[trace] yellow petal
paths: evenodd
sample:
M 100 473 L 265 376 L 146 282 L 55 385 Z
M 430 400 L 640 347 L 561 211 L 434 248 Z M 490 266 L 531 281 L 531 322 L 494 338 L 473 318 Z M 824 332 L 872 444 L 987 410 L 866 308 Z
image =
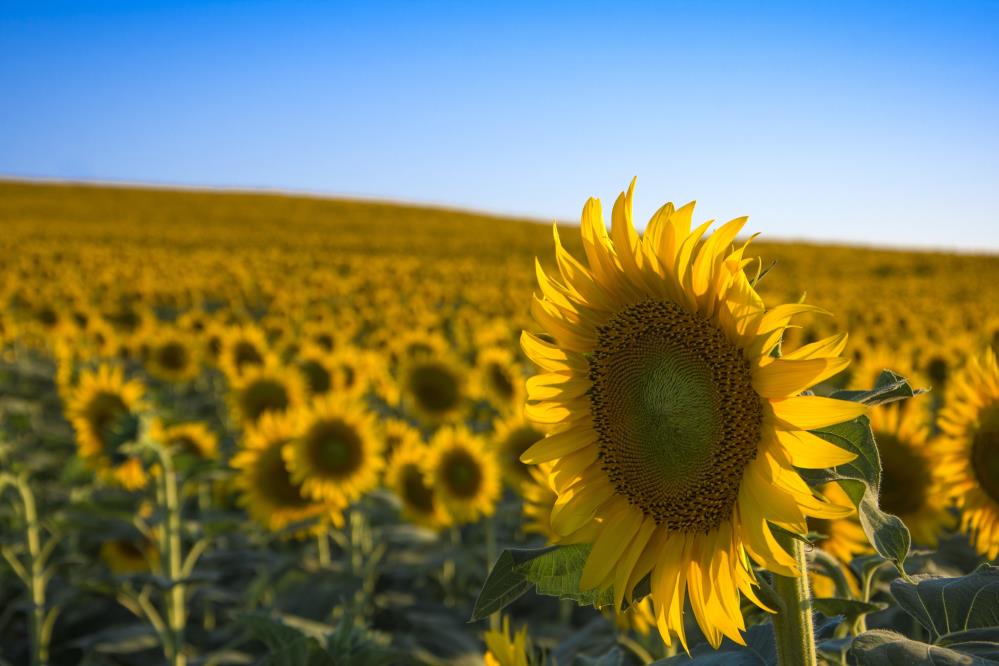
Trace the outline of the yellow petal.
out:
M 817 396 L 798 396 L 770 401 L 774 414 L 780 423 L 794 430 L 812 430 L 852 420 L 866 414 L 868 407 L 860 403 Z
M 768 398 L 780 398 L 794 396 L 802 391 L 818 384 L 841 371 L 850 363 L 847 358 L 818 358 L 799 360 L 791 360 L 780 358 L 770 360 L 763 367 L 757 368 L 753 374 L 753 386 L 761 396 Z

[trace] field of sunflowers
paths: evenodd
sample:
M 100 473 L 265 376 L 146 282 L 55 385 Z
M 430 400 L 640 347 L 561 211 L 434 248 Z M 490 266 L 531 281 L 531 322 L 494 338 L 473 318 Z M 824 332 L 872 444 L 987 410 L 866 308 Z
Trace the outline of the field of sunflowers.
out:
M 551 225 L 418 207 L 288 196 L 0 182 L 0 664 L 425 664 L 558 665 L 841 663 L 995 663 L 999 655 L 999 548 L 999 257 L 767 242 L 741 219 L 708 229 L 690 206 L 663 206 L 640 235 L 631 223 L 631 189 L 617 200 L 606 223 L 597 202 L 587 202 L 582 219 Z

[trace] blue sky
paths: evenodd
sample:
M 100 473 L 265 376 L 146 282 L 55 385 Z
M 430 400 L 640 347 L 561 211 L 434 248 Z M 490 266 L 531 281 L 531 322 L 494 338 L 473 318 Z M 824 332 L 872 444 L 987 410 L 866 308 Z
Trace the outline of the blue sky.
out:
M 999 250 L 999 3 L 706 3 L 430 3 L 178 2 L 36 2 L 0 2 L 0 175 L 294 190 L 434 203 L 574 222 L 587 195 L 601 196 L 607 204 L 637 174 L 636 208 L 643 219 L 665 200 L 698 200 L 701 217 L 726 219 L 745 213 L 764 238 L 809 238 L 872 244 Z

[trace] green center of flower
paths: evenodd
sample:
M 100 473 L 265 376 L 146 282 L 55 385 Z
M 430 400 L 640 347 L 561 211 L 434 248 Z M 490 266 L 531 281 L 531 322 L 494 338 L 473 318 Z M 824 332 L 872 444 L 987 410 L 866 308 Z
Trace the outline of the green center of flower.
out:
M 618 492 L 662 526 L 688 532 L 708 532 L 730 518 L 745 467 L 756 455 L 763 415 L 761 399 L 752 387 L 750 368 L 742 353 L 717 326 L 673 303 L 648 301 L 625 308 L 599 330 L 598 345 L 590 360 L 591 406 L 603 467 Z
M 433 416 L 443 416 L 458 406 L 461 397 L 458 379 L 452 371 L 443 364 L 429 362 L 415 367 L 410 370 L 407 383 L 408 390 L 421 410 Z
M 434 510 L 434 499 L 432 489 L 426 485 L 422 471 L 417 464 L 407 464 L 401 471 L 401 492 L 403 500 L 408 508 L 422 514 L 431 514 Z
M 351 476 L 361 465 L 364 453 L 362 441 L 355 429 L 337 418 L 315 422 L 308 430 L 305 436 L 305 441 L 310 461 L 315 468 L 324 477 L 339 479 Z
M 478 462 L 470 453 L 462 449 L 456 449 L 447 453 L 441 463 L 441 467 L 443 471 L 443 479 L 448 488 L 450 494 L 461 499 L 469 499 L 475 497 L 478 493 L 483 480 L 482 472 Z
M 906 516 L 920 511 L 925 505 L 927 497 L 926 492 L 931 482 L 931 475 L 927 460 L 911 447 L 892 434 L 881 432 L 874 432 L 882 465 L 881 488 L 879 500 L 880 507 L 885 511 L 900 516 Z
M 289 405 L 290 401 L 287 388 L 279 381 L 271 379 L 257 379 L 244 388 L 240 397 L 240 404 L 242 412 L 249 422 L 256 422 L 263 413 L 269 411 L 284 411 Z
M 999 503 L 999 402 L 986 408 L 980 415 L 979 426 L 972 443 L 971 456 L 972 468 L 981 488 L 994 502 Z

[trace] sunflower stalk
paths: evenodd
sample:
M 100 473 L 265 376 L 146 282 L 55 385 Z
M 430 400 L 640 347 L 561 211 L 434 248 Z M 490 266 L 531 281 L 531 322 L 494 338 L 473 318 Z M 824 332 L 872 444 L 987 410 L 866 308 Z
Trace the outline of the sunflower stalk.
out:
M 487 565 L 486 572 L 487 577 L 497 558 L 497 539 L 495 517 L 490 515 L 484 521 L 486 556 L 486 561 Z M 489 626 L 490 630 L 495 632 L 500 630 L 500 612 L 495 612 L 489 616 Z
M 44 666 L 48 664 L 50 639 L 59 610 L 57 607 L 46 611 L 46 587 L 50 574 L 46 572 L 46 561 L 55 548 L 55 536 L 50 537 L 49 541 L 42 545 L 41 531 L 35 498 L 24 473 L 16 477 L 4 472 L 0 477 L 0 494 L 9 486 L 16 488 L 20 497 L 25 519 L 25 537 L 27 549 L 27 562 L 23 564 L 9 548 L 3 548 L 3 555 L 17 575 L 27 587 L 31 597 L 31 666 Z
M 782 666 L 815 666 L 817 659 L 812 612 L 805 545 L 801 540 L 779 533 L 777 537 L 781 545 L 790 549 L 801 575 L 795 577 L 787 577 L 775 574 L 773 587 L 780 603 L 773 621 L 778 654 L 778 663 Z

